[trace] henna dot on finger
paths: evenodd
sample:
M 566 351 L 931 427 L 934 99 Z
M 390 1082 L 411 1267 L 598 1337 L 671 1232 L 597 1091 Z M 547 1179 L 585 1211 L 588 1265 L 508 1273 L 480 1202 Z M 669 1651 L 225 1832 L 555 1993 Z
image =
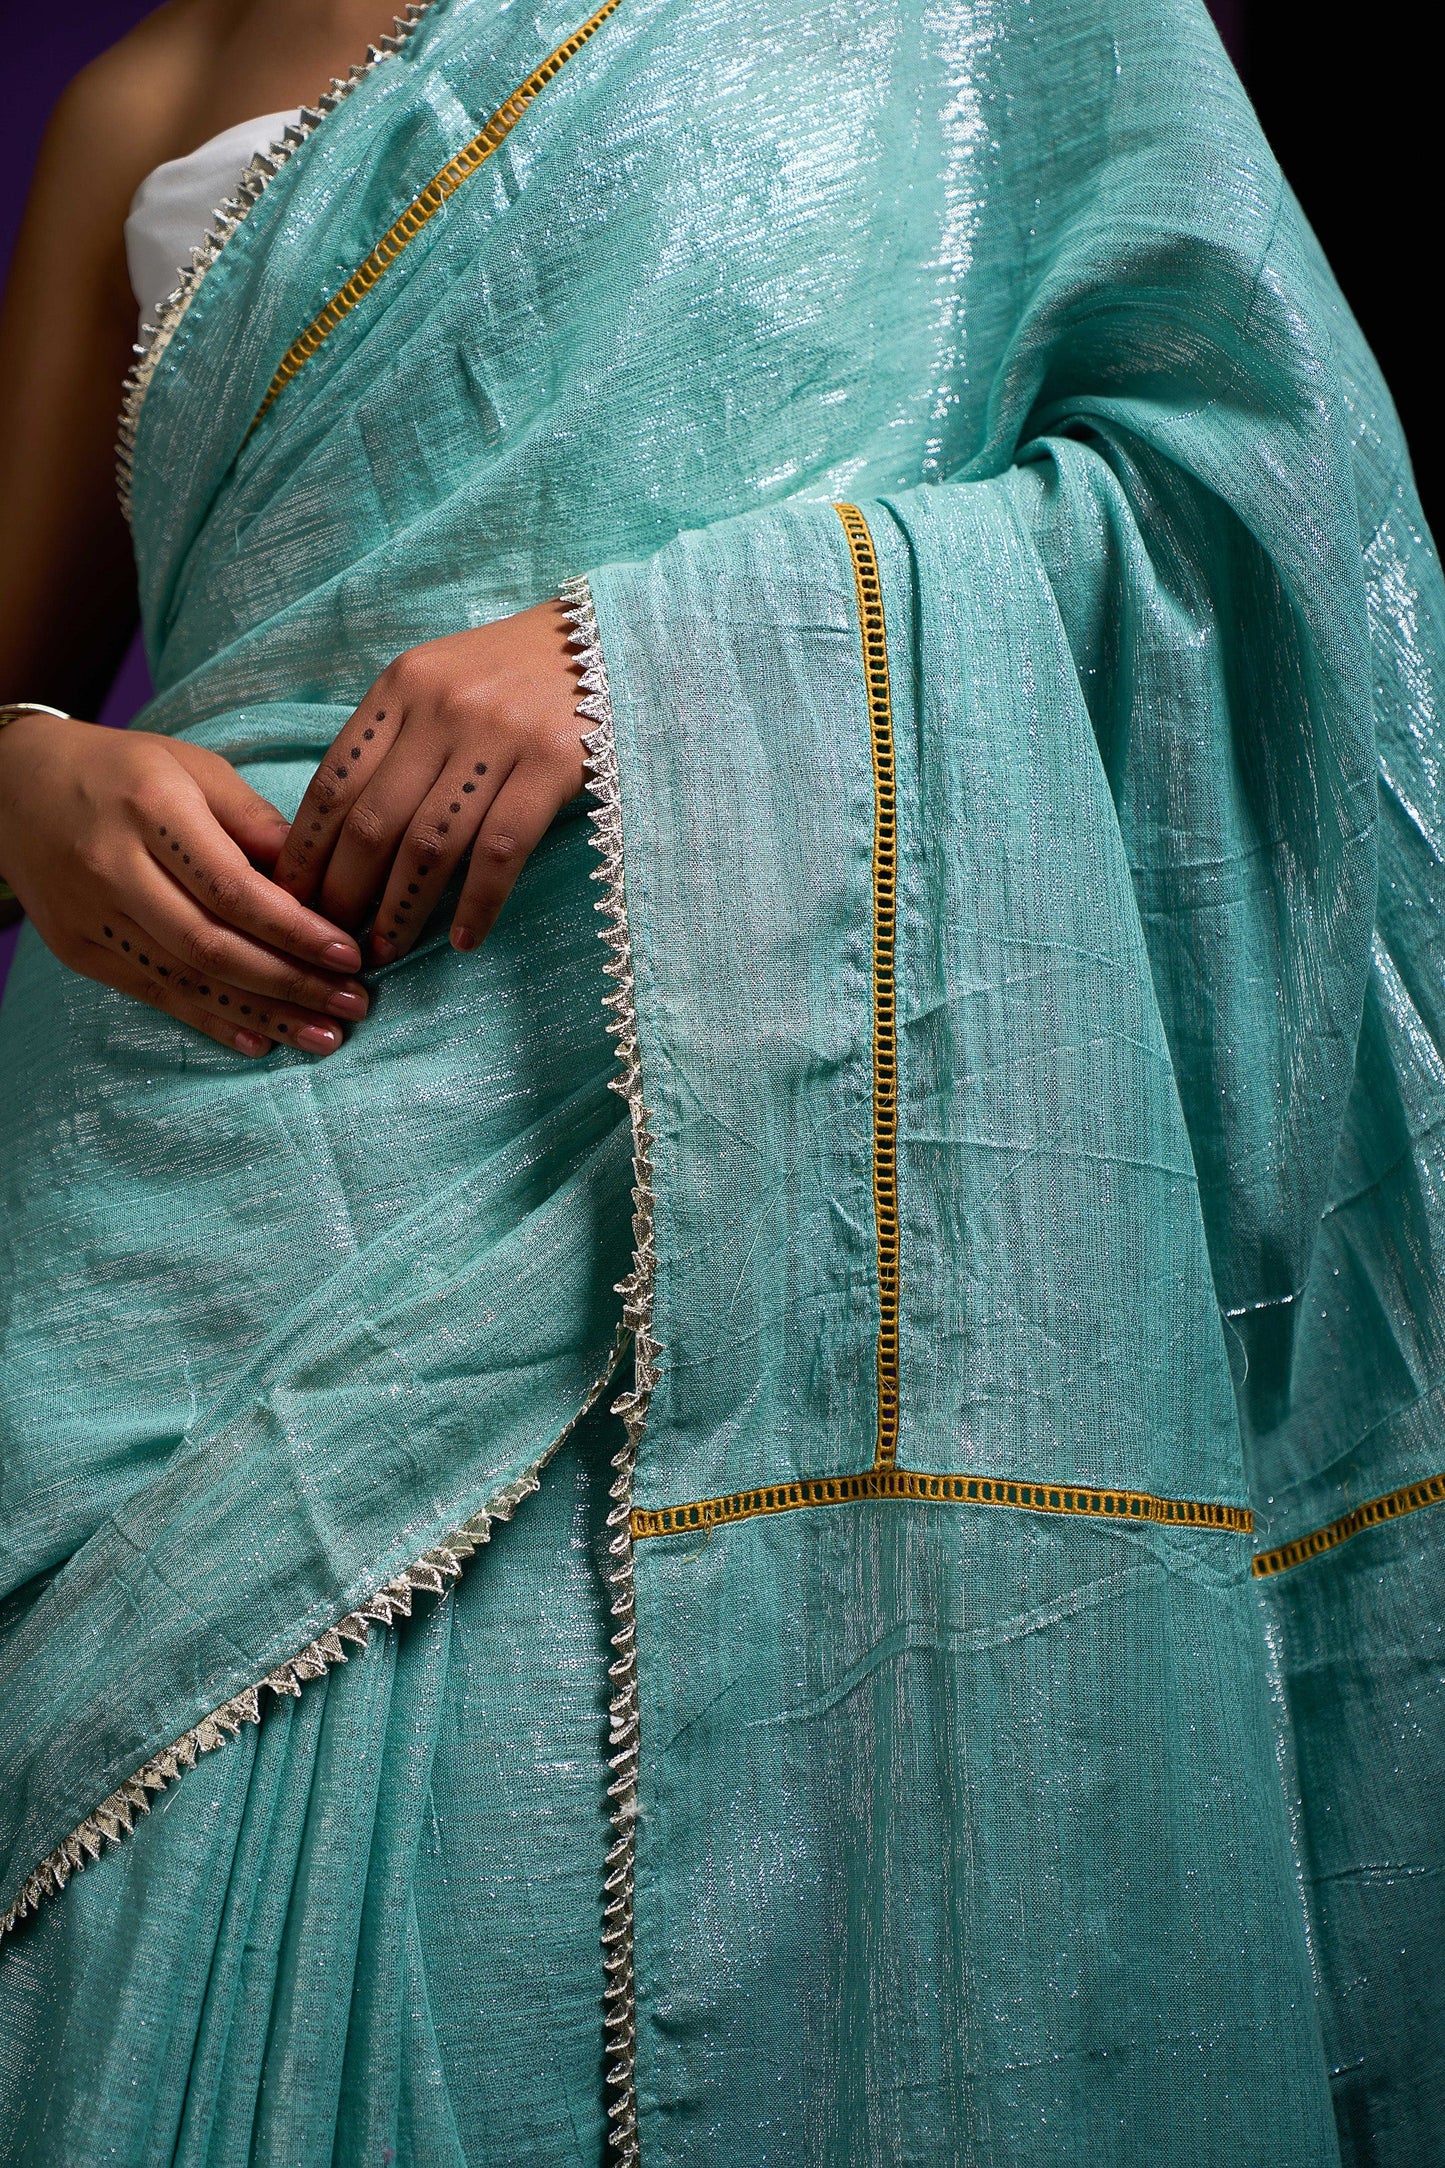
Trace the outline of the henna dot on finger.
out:
M 140 953 L 138 957 L 139 963 L 143 966 L 149 966 L 150 960 L 146 954 Z
M 464 794 L 469 794 L 474 792 L 476 788 L 475 783 L 468 781 L 462 787 Z
M 479 777 L 484 775 L 487 771 L 487 763 L 475 763 L 474 772 Z
M 348 772 L 347 768 L 342 766 L 338 766 L 335 772 L 338 777 L 344 780 L 347 776 Z
M 252 1012 L 249 1005 L 241 1004 L 240 1013 L 249 1016 Z
M 369 728 L 364 731 L 363 736 L 364 740 L 369 741 L 373 740 L 375 736 L 375 731 Z
M 179 842 L 173 840 L 170 846 L 173 852 L 179 852 L 180 848 Z
M 444 819 L 438 822 L 438 832 L 442 834 L 449 832 L 450 822 Z
M 128 940 L 122 940 L 121 946 L 124 951 L 129 952 L 131 947 L 131 945 Z
M 378 710 L 375 714 L 375 719 L 379 722 L 385 720 L 386 714 L 386 710 Z
M 205 996 L 210 996 L 211 990 L 208 985 L 203 983 L 198 986 L 197 990 L 200 995 Z
M 158 970 L 161 976 L 166 977 L 170 977 L 170 967 L 163 965 L 158 965 Z
M 219 1004 L 223 1006 L 230 1006 L 230 998 L 222 993 L 218 998 Z
M 459 802 L 452 802 L 450 805 L 450 811 L 455 814 L 460 812 L 461 808 Z
M 166 837 L 168 832 L 167 828 L 164 826 L 160 826 L 158 832 L 161 837 Z
M 280 1021 L 276 1028 L 280 1033 L 285 1034 L 289 1032 L 289 1025 L 284 1021 Z
M 189 865 L 191 862 L 190 854 L 186 853 L 183 853 L 183 863 Z
M 410 883 L 408 886 L 408 894 L 413 896 L 419 893 L 419 887 L 417 883 Z
M 105 925 L 102 930 L 104 936 L 108 939 L 114 939 L 113 930 L 110 926 Z
M 351 760 L 356 762 L 360 757 L 360 747 L 355 747 L 351 749 L 350 756 Z

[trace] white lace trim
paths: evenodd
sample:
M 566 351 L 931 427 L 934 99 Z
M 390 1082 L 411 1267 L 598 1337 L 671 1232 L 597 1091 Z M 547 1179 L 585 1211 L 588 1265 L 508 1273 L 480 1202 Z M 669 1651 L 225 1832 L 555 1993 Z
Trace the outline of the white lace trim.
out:
M 626 1443 L 613 1460 L 612 1504 L 606 1524 L 607 1578 L 612 1619 L 609 1798 L 614 1838 L 606 1860 L 604 1931 L 606 2074 L 611 2145 L 617 2163 L 633 2168 L 639 2158 L 635 2086 L 636 2029 L 633 1908 L 639 1768 L 639 1713 L 631 1525 L 633 1476 L 662 1348 L 652 1335 L 655 1264 L 651 1141 L 640 1068 L 632 946 L 626 906 L 619 773 L 611 702 L 589 584 L 582 578 L 566 581 L 560 591 L 581 669 L 580 712 L 595 726 L 584 739 L 589 786 L 597 802 L 590 815 L 601 863 L 592 876 L 603 884 L 601 937 L 611 953 L 603 972 L 617 983 L 603 999 L 621 1073 L 611 1083 L 628 1104 L 634 1156 L 633 1268 L 616 1290 L 623 1298 L 623 1322 L 611 1360 L 574 1419 L 534 1463 L 469 1520 L 260 1682 L 225 1703 L 144 1764 L 38 1865 L 0 1921 L 0 1938 L 65 1886 L 69 1876 L 133 1830 L 137 1813 L 148 1813 L 151 1797 L 249 1723 L 260 1723 L 260 1689 L 298 1697 L 304 1684 L 346 1659 L 345 1642 L 364 1646 L 373 1628 L 410 1614 L 415 1591 L 443 1592 L 500 1521 L 539 1486 L 540 1470 L 608 1386 L 630 1333 L 635 1353 L 634 1385 L 611 1405 L 626 1430 Z
M 584 740 L 589 784 L 597 803 L 590 816 L 602 862 L 592 876 L 605 885 L 598 908 L 607 921 L 601 935 L 612 953 L 604 969 L 617 985 L 605 1000 L 621 1072 L 612 1085 L 628 1102 L 634 1153 L 634 1254 L 632 1271 L 616 1290 L 624 1297 L 624 1323 L 632 1332 L 635 1356 L 634 1385 L 611 1408 L 624 1422 L 628 1441 L 614 1460 L 613 1505 L 607 1521 L 608 1579 L 613 1623 L 610 1787 L 614 1840 L 607 1858 L 604 1924 L 606 2075 L 611 2145 L 618 2163 L 635 2164 L 639 2158 L 635 2081 L 636 2027 L 633 1908 L 639 1768 L 639 1714 L 631 1521 L 633 1477 L 661 1351 L 652 1333 L 655 1266 L 651 1141 L 640 1068 L 632 948 L 626 905 L 619 772 L 611 701 L 590 588 L 585 578 L 566 581 L 560 590 L 581 667 L 581 713 L 596 726 Z
M 260 1723 L 262 1687 L 277 1695 L 299 1696 L 304 1684 L 347 1660 L 344 1642 L 364 1646 L 375 1626 L 388 1627 L 396 1617 L 409 1617 L 415 1592 L 442 1593 L 461 1573 L 465 1562 L 489 1539 L 493 1523 L 508 1520 L 522 1500 L 539 1489 L 542 1469 L 610 1384 L 628 1337 L 625 1327 L 620 1329 L 606 1368 L 591 1387 L 581 1408 L 543 1453 L 472 1516 L 293 1657 L 211 1713 L 144 1764 L 93 1811 L 30 1874 L 0 1921 L 0 1939 L 65 1886 L 70 1876 L 134 1830 L 136 1814 L 149 1812 L 150 1798 L 250 1723 Z
M 364 61 L 353 66 L 345 79 L 336 78 L 314 107 L 302 107 L 299 122 L 288 124 L 278 142 L 253 155 L 233 195 L 223 202 L 174 290 L 160 306 L 154 324 L 144 324 L 134 350 L 136 357 L 123 386 L 117 445 L 117 484 L 123 512 L 130 518 L 135 447 L 142 408 L 157 366 L 205 276 L 273 178 L 321 123 L 378 65 L 402 49 L 432 5 L 432 0 L 409 0 L 402 14 L 395 18 L 395 32 L 368 50 Z

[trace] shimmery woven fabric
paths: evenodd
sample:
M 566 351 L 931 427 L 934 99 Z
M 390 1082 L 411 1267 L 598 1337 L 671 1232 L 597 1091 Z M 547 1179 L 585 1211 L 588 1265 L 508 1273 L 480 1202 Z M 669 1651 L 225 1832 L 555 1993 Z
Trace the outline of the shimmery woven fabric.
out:
M 655 1377 L 634 1487 L 639 1786 L 623 1745 L 612 2103 L 626 2156 L 652 2162 L 1321 2167 L 1428 2160 L 1442 2104 L 1440 1513 L 1428 1504 L 1261 1576 L 1250 1565 L 1443 1468 L 1439 1378 L 1442 591 L 1387 398 L 1194 0 L 624 2 L 252 422 L 297 335 L 575 20 L 438 0 L 418 30 L 292 156 L 207 274 L 159 361 L 137 427 L 134 507 L 157 698 L 147 721 L 225 749 L 283 803 L 377 668 L 415 640 L 531 602 L 588 567 L 610 697 L 629 960 L 619 991 L 649 1117 Z M 629 1237 L 580 822 L 561 823 L 481 959 L 429 948 L 397 972 L 339 1062 L 241 1070 L 23 950 L 0 1040 L 19 1146 L 5 1169 L 12 1567 L 0 1658 L 3 1898 L 141 1758 L 280 1660 L 541 1457 L 603 1363 Z M 43 2060 L 71 1980 L 120 1978 L 119 1936 L 160 1931 L 220 1951 L 237 1929 L 202 1886 L 264 1820 L 279 1849 L 245 1871 L 332 2000 L 258 1983 L 266 2044 L 251 2095 L 214 2090 L 226 1965 L 189 1990 L 135 1968 L 113 2028 L 160 2087 L 149 2004 L 172 1997 L 165 2083 L 223 2102 L 185 2160 L 370 2161 L 379 2132 L 404 2160 L 567 2160 L 552 2078 L 535 2080 L 495 1975 L 452 1967 L 358 1759 L 383 1773 L 440 1734 L 444 1686 L 385 1697 L 387 1666 L 419 1681 L 468 1602 L 505 1637 L 546 1597 L 546 1563 L 519 1542 L 476 1563 L 464 1598 L 303 1695 L 284 1730 L 373 1739 L 286 1784 L 274 1716 L 178 1782 L 174 1858 L 157 1815 L 0 1952 L 0 1972 L 43 1948 L 50 1973 L 13 1999 Z M 412 1907 L 438 2037 L 496 2040 L 514 2120 L 504 2141 L 442 2114 L 466 2070 L 430 2056 L 415 1975 L 357 1957 Z M 530 1670 L 469 1737 L 500 1789 L 442 1759 L 434 1809 L 465 1829 L 531 1781 L 505 1743 L 546 1688 Z M 301 1860 L 366 1862 L 370 1926 L 308 1909 Z M 516 1874 L 477 1933 L 509 1941 L 550 1831 L 511 1815 Z M 575 2041 L 575 1900 L 533 1926 Z M 52 2126 L 15 2117 L 17 2159 L 65 2159 Z M 569 1648 L 597 1651 L 596 1597 L 563 1600 Z
M 498 1534 L 451 1600 L 386 1636 L 190 1771 L 120 1849 L 83 1875 L 11 1945 L 0 1968 L 0 2160 L 311 2164 L 333 2159 L 463 2164 L 495 2158 L 595 2165 L 602 2149 L 597 1989 L 604 1609 L 596 1561 L 611 1423 L 597 1416 L 561 1454 L 540 1497 Z

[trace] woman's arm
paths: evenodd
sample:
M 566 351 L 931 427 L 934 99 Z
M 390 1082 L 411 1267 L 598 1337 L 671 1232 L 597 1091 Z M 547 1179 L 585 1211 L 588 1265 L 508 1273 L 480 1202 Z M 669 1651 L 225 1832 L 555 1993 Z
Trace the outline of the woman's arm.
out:
M 131 196 L 162 133 L 156 70 L 118 48 L 80 75 L 63 96 L 47 129 L 0 314 L 0 607 L 0 699 L 33 697 L 89 715 L 97 708 L 135 626 L 136 606 L 133 559 L 113 480 L 116 415 L 135 330 L 135 310 L 126 275 L 122 231 Z
M 365 991 L 318 977 L 360 965 L 352 931 L 374 918 L 373 960 L 387 961 L 412 947 L 456 864 L 471 861 L 452 935 L 463 950 L 485 936 L 532 847 L 584 779 L 576 667 L 562 610 L 552 602 L 497 624 L 424 644 L 393 663 L 321 766 L 286 852 L 286 823 L 215 757 L 175 741 L 34 717 L 0 732 L 0 864 L 50 948 L 73 968 L 156 1004 L 242 1052 L 268 1051 L 253 1026 L 324 1052 L 341 1041 L 331 1018 L 363 1015 Z M 136 622 L 133 563 L 112 480 L 114 423 L 135 325 L 121 235 L 131 197 L 143 174 L 204 131 L 291 93 L 370 18 L 372 0 L 344 0 L 340 10 L 299 9 L 290 37 L 261 36 L 272 0 L 222 16 L 208 0 L 173 0 L 72 84 L 49 129 L 0 326 L 0 484 L 9 516 L 0 534 L 0 701 L 31 699 L 92 713 Z M 276 867 L 277 886 L 247 862 Z
M 177 147 L 176 115 L 186 107 L 198 61 L 192 10 L 164 9 L 78 77 L 60 101 L 45 139 L 0 319 L 0 702 L 35 699 L 85 715 L 95 711 L 133 631 L 137 612 L 133 553 L 115 493 L 113 449 L 119 398 L 136 326 L 123 252 L 123 223 L 138 180 Z M 368 997 L 350 977 L 361 961 L 352 939 L 278 890 L 251 862 L 273 863 L 287 824 L 217 756 L 161 737 L 35 717 L 0 730 L 0 871 L 12 882 L 46 944 L 70 967 L 149 1002 L 242 1053 L 265 1053 L 278 1036 L 323 1054 L 342 1043 L 337 1021 L 364 1015 Z

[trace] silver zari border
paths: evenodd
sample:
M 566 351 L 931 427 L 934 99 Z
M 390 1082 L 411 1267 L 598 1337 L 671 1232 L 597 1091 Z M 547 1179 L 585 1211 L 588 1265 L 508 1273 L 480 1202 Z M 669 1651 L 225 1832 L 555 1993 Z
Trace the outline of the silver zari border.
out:
M 629 1107 L 634 1159 L 633 1269 L 617 1290 L 624 1297 L 624 1324 L 634 1336 L 634 1386 L 612 1404 L 625 1426 L 626 1443 L 616 1456 L 607 1531 L 608 1578 L 615 1656 L 610 1668 L 611 1815 L 614 1839 L 606 1860 L 604 1927 L 606 2074 L 611 2147 L 619 2164 L 636 2164 L 640 2158 L 636 2108 L 636 2013 L 633 1910 L 639 1783 L 639 1709 L 631 1521 L 633 1477 L 661 1351 L 652 1331 L 655 1278 L 654 1201 L 649 1114 L 643 1096 L 635 1000 L 634 961 L 626 902 L 619 771 L 612 707 L 590 588 L 584 577 L 565 581 L 559 591 L 580 665 L 583 695 L 578 711 L 596 726 L 584 739 L 588 785 L 597 802 L 590 814 L 601 863 L 592 876 L 604 885 L 597 909 L 606 919 L 601 935 L 612 954 L 603 969 L 617 984 L 604 1000 L 621 1073 L 612 1082 Z
M 161 1791 L 204 1755 L 224 1745 L 246 1723 L 261 1723 L 261 1689 L 298 1698 L 304 1684 L 348 1659 L 344 1642 L 365 1646 L 374 1626 L 389 1627 L 396 1617 L 410 1617 L 414 1593 L 441 1593 L 460 1576 L 465 1562 L 489 1540 L 493 1524 L 510 1519 L 520 1503 L 540 1488 L 540 1472 L 610 1385 L 627 1343 L 627 1331 L 620 1327 L 606 1367 L 590 1388 L 582 1406 L 543 1453 L 474 1514 L 381 1587 L 371 1597 L 251 1687 L 221 1705 L 144 1764 L 93 1811 L 33 1870 L 0 1920 L 0 1941 L 49 1897 L 59 1895 L 74 1872 L 134 1831 L 136 1813 L 149 1813 L 151 1793 Z
M 299 123 L 289 123 L 280 139 L 252 156 L 232 196 L 222 202 L 175 288 L 161 304 L 154 323 L 143 323 L 134 349 L 135 359 L 123 383 L 116 452 L 116 477 L 120 503 L 127 520 L 131 517 L 134 458 L 141 413 L 156 369 L 205 276 L 274 177 L 327 116 L 384 61 L 404 48 L 434 0 L 410 0 L 395 20 L 395 32 L 369 48 L 363 61 L 352 66 L 346 79 L 336 78 L 314 107 L 302 107 Z
M 662 1351 L 652 1332 L 655 1279 L 654 1200 L 649 1117 L 642 1090 L 631 937 L 625 895 L 619 772 L 612 709 L 589 584 L 577 577 L 559 589 L 582 675 L 578 711 L 595 726 L 583 739 L 595 845 L 602 860 L 591 877 L 603 884 L 601 938 L 611 953 L 602 970 L 616 985 L 603 999 L 620 1072 L 611 1082 L 628 1106 L 634 1161 L 633 1268 L 616 1290 L 623 1298 L 623 1320 L 612 1355 L 577 1414 L 534 1463 L 464 1523 L 264 1679 L 221 1705 L 144 1764 L 80 1823 L 31 1873 L 0 1922 L 0 1939 L 64 1887 L 70 1876 L 134 1830 L 136 1813 L 149 1813 L 150 1798 L 261 1715 L 260 1690 L 299 1697 L 303 1685 L 346 1659 L 345 1642 L 365 1646 L 373 1627 L 410 1615 L 415 1591 L 442 1593 L 491 1533 L 540 1484 L 540 1471 L 610 1384 L 630 1333 L 634 1349 L 634 1381 L 610 1408 L 623 1422 L 627 1441 L 615 1457 L 606 1530 L 607 1578 L 612 1623 L 609 1804 L 614 1838 L 606 1858 L 603 1928 L 605 2061 L 611 2148 L 620 2168 L 634 2168 L 639 2159 L 635 2082 L 636 2038 L 633 1909 L 639 1778 L 639 1713 L 631 1520 L 634 1471 Z

